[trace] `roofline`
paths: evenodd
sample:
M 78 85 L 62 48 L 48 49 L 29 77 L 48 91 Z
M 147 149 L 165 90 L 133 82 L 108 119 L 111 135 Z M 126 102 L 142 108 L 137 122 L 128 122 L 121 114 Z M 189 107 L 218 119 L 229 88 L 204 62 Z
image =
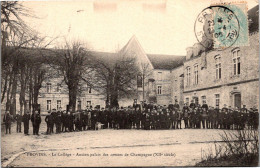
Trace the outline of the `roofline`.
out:
M 160 70 L 167 71 L 171 71 L 171 69 L 166 69 L 154 68 L 154 70 Z
M 133 35 L 131 39 L 130 38 L 129 43 L 134 39 L 135 39 L 138 44 L 138 45 L 145 56 L 152 68 L 153 70 L 154 68 L 154 67 L 146 53 L 140 43 L 135 35 Z M 128 49 L 128 45 L 129 46 L 128 44 L 126 47 L 126 49 Z

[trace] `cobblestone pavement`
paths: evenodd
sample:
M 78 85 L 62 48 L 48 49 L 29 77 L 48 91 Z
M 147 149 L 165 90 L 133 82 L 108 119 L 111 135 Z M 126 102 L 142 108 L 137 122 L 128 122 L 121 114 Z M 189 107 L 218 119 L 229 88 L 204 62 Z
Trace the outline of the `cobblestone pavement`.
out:
M 94 131 L 87 131 L 45 135 L 46 128 L 46 124 L 42 122 L 40 130 L 40 136 L 36 136 L 32 135 L 32 129 L 30 126 L 30 135 L 26 136 L 22 133 L 15 133 L 15 124 L 12 125 L 12 134 L 5 135 L 2 128 L 2 158 L 2 166 L 33 166 L 37 167 L 42 166 L 122 166 L 126 165 L 131 166 L 168 166 L 172 165 L 181 166 L 191 166 L 200 161 L 203 150 L 207 151 L 212 146 L 214 141 L 221 141 L 220 135 L 224 130 L 206 129 L 189 129 L 167 130 L 116 130 L 110 129 Z

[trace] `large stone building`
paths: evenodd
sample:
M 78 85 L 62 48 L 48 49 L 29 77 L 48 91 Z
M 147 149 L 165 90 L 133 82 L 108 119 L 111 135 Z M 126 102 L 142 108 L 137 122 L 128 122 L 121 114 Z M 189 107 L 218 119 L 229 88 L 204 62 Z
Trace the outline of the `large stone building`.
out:
M 131 97 L 125 98 L 119 100 L 119 106 L 125 106 L 132 105 L 135 99 L 139 102 L 144 101 L 154 103 L 162 105 L 167 105 L 172 103 L 172 94 L 171 71 L 172 69 L 181 65 L 182 65 L 185 58 L 185 56 L 162 55 L 150 54 L 146 54 L 142 47 L 135 36 L 133 36 L 124 47 L 120 50 L 120 54 L 115 53 L 97 52 L 92 52 L 92 55 L 103 61 L 114 61 L 118 56 L 123 55 L 129 57 L 135 57 L 136 63 L 139 70 L 144 78 L 143 85 L 145 86 L 136 86 L 137 88 L 136 94 Z M 66 84 L 63 82 L 63 78 L 62 77 L 58 78 L 51 78 L 44 81 L 43 86 L 40 91 L 39 102 L 42 112 L 46 112 L 51 109 L 56 108 L 54 109 L 61 108 L 65 110 L 69 102 L 68 91 Z M 90 105 L 94 107 L 98 105 L 105 108 L 105 96 L 93 87 L 94 88 L 89 87 L 85 84 L 85 89 L 77 99 L 76 109 L 84 109 Z
M 132 105 L 135 98 L 138 102 L 145 101 L 149 103 L 154 103 L 162 105 L 167 105 L 173 103 L 177 100 L 182 107 L 184 103 L 190 103 L 192 99 L 199 104 L 207 103 L 210 106 L 216 107 L 217 106 L 222 107 L 225 105 L 233 107 L 240 107 L 245 104 L 248 108 L 255 106 L 259 108 L 259 49 L 258 6 L 257 6 L 248 11 L 249 29 L 249 46 L 230 47 L 224 50 L 214 50 L 198 54 L 194 54 L 193 49 L 199 45 L 197 43 L 192 47 L 187 48 L 187 56 L 182 56 L 151 54 L 146 54 L 140 43 L 134 35 L 123 48 L 118 53 L 96 52 L 91 53 L 103 61 L 111 61 L 117 59 L 117 55 L 125 55 L 135 57 L 137 66 L 143 78 L 143 81 L 141 86 L 136 83 L 136 94 L 130 97 L 119 100 L 119 106 L 125 106 Z M 62 77 L 50 78 L 44 81 L 40 91 L 39 100 L 40 107 L 42 112 L 46 112 L 51 109 L 58 108 L 66 109 L 69 100 L 68 91 L 66 84 L 62 82 Z M 99 105 L 105 108 L 105 95 L 101 93 L 93 87 L 84 85 L 83 90 L 77 99 L 76 109 L 84 109 L 90 105 L 94 106 Z M 19 109 L 19 102 L 16 108 Z
M 183 66 L 177 68 L 172 71 L 174 81 L 172 84 L 175 89 L 172 95 L 181 102 L 185 102 L 189 104 L 193 99 L 195 103 L 203 104 L 204 103 L 214 107 L 218 106 L 222 108 L 225 104 L 232 107 L 242 107 L 242 105 L 246 105 L 248 107 L 259 106 L 259 41 L 258 18 L 258 5 L 248 12 L 249 26 L 249 46 L 230 47 L 224 50 L 214 50 L 198 55 L 191 55 L 191 48 L 187 48 L 187 55 Z

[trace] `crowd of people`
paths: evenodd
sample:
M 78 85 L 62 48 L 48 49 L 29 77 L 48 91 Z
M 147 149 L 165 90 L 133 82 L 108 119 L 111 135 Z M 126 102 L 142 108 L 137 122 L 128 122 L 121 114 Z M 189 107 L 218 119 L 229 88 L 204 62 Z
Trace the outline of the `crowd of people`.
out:
M 172 129 L 201 129 L 199 128 L 208 129 L 258 129 L 259 115 L 258 111 L 255 107 L 248 109 L 243 104 L 243 108 L 233 108 L 225 106 L 222 108 L 214 108 L 205 104 L 201 106 L 192 102 L 189 106 L 186 103 L 181 109 L 177 101 L 175 103 L 168 106 L 158 106 L 150 104 L 145 104 L 141 105 L 135 103 L 131 106 L 111 109 L 109 107 L 103 108 L 96 107 L 93 109 L 91 105 L 85 109 L 74 112 L 71 108 L 67 111 L 52 109 L 45 118 L 47 126 L 46 134 L 77 131 L 93 130 L 97 130 L 100 126 L 104 129 L 110 128 L 115 129 L 142 129 L 149 130 Z M 17 132 L 21 132 L 21 123 L 24 122 L 24 133 L 28 136 L 29 124 L 30 119 L 33 127 L 33 135 L 39 135 L 39 129 L 41 122 L 41 116 L 37 110 L 32 115 L 28 112 L 23 115 L 17 114 L 14 119 L 17 121 Z M 7 111 L 4 117 L 4 122 L 6 126 L 6 133 L 11 133 L 11 124 L 12 118 L 8 111 Z M 184 121 L 184 125 L 182 125 L 182 121 Z M 54 126 L 56 130 L 54 131 Z

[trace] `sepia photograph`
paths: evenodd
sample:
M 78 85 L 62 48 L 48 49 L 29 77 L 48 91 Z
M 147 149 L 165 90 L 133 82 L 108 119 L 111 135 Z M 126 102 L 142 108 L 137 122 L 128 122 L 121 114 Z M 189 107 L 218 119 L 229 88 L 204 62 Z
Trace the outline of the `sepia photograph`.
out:
M 63 0 L 25 1 L 1 1 L 1 167 L 149 167 L 153 166 L 216 167 L 259 167 L 259 0 L 107 0 Z

